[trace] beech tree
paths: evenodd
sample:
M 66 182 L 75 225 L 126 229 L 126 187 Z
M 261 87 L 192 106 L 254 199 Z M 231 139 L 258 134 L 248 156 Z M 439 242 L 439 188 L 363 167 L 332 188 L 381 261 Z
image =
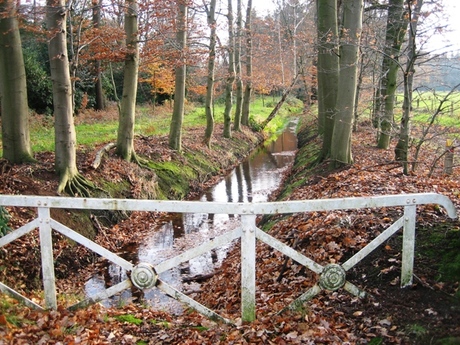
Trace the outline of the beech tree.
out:
M 233 90 L 235 79 L 235 46 L 234 29 L 233 20 L 234 22 L 232 0 L 228 0 L 228 12 L 227 16 L 228 24 L 228 46 L 227 50 L 228 54 L 228 65 L 227 76 L 225 86 L 225 98 L 224 121 L 224 127 L 223 136 L 226 138 L 231 138 L 232 134 L 231 131 L 231 114 L 233 103 Z
M 216 0 L 211 0 L 210 3 L 209 8 L 206 8 L 208 25 L 210 29 L 210 35 L 209 54 L 208 58 L 206 98 L 205 104 L 206 122 L 206 126 L 204 140 L 204 142 L 209 148 L 211 144 L 211 139 L 213 134 L 214 128 L 213 99 L 214 89 L 215 62 L 216 58 L 216 45 L 217 35 L 216 20 L 215 16 L 216 6 Z
M 17 2 L 13 0 L 4 0 L 0 2 L 0 95 L 2 126 L 2 135 L 3 157 L 12 163 L 20 163 L 33 161 L 32 153 L 30 145 L 30 139 L 28 117 L 28 108 L 26 78 L 16 7 Z
M 395 160 L 402 162 L 403 168 L 403 173 L 407 175 L 409 166 L 408 157 L 410 134 L 410 120 L 412 109 L 413 82 L 415 70 L 415 63 L 418 57 L 416 43 L 418 22 L 421 14 L 421 9 L 423 5 L 423 0 L 411 1 L 413 0 L 406 0 L 407 4 L 409 23 L 408 55 L 403 77 L 404 90 L 403 113 L 401 118 L 399 138 L 395 150 Z
M 340 59 L 339 68 L 338 91 L 336 105 L 337 113 L 334 122 L 331 145 L 331 156 L 332 164 L 336 167 L 353 163 L 351 144 L 351 139 L 353 124 L 353 116 L 357 79 L 357 70 L 359 46 L 362 27 L 363 0 L 351 0 L 343 3 L 343 25 L 340 37 L 340 48 L 339 53 Z
M 320 159 L 324 159 L 329 157 L 331 153 L 332 136 L 336 111 L 337 92 L 339 73 L 338 37 L 337 4 L 337 0 L 317 0 L 317 16 L 318 20 L 317 29 L 317 41 L 318 47 L 317 56 L 318 108 L 318 115 L 319 131 L 323 136 L 323 140 L 322 151 Z
M 250 105 L 252 93 L 252 33 L 251 28 L 252 6 L 252 0 L 248 0 L 247 4 L 246 15 L 245 29 L 246 39 L 246 83 L 243 98 L 242 108 L 241 123 L 247 126 L 249 125 L 249 119 Z
M 175 82 L 174 105 L 169 135 L 169 147 L 180 152 L 182 148 L 182 128 L 184 112 L 186 81 L 186 58 L 187 36 L 187 23 L 188 9 L 187 5 L 184 1 L 180 0 L 178 1 L 177 30 L 176 37 L 177 49 L 179 49 L 180 61 L 176 67 L 175 72 Z
M 125 19 L 124 23 L 125 27 L 127 54 L 126 52 L 124 67 L 123 91 L 119 115 L 119 119 L 117 141 L 116 151 L 119 156 L 128 161 L 137 161 L 134 146 L 134 135 L 135 113 L 138 78 L 139 58 L 138 35 L 138 23 L 137 19 L 138 13 L 138 6 L 136 0 L 126 0 Z
M 78 195 L 89 196 L 89 192 L 87 188 L 92 186 L 78 171 L 76 161 L 76 135 L 73 117 L 72 87 L 70 75 L 67 42 L 66 18 L 68 9 L 64 0 L 47 0 L 46 22 L 49 35 L 49 42 L 48 46 L 53 93 L 54 116 L 55 122 L 55 169 L 59 176 L 59 180 L 58 193 L 65 191 L 72 195 Z
M 96 59 L 94 62 L 94 71 L 95 81 L 94 85 L 95 101 L 95 110 L 102 110 L 106 109 L 106 103 L 105 96 L 102 84 L 102 80 L 101 61 Z M 92 0 L 93 10 L 93 28 L 99 29 L 101 25 L 101 20 L 102 0 Z
M 241 65 L 242 36 L 243 31 L 242 22 L 242 0 L 237 0 L 237 10 L 236 29 L 235 52 L 235 60 L 236 82 L 236 102 L 235 106 L 234 129 L 236 131 L 240 131 L 241 127 L 242 106 L 243 100 L 243 83 Z
M 390 0 L 388 4 L 388 10 L 385 42 L 382 66 L 381 72 L 380 89 L 379 96 L 381 101 L 379 102 L 381 109 L 378 109 L 378 123 L 380 128 L 378 142 L 378 148 L 388 149 L 394 122 L 394 102 L 397 85 L 397 77 L 400 66 L 399 57 L 403 41 L 407 28 L 408 22 L 404 5 L 404 0 Z

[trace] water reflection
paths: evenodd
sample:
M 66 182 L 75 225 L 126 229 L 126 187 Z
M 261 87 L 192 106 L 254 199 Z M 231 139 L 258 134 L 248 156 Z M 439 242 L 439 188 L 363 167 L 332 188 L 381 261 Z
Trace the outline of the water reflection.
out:
M 199 199 L 200 201 L 219 202 L 262 202 L 267 201 L 269 195 L 280 186 L 284 172 L 294 160 L 297 143 L 295 132 L 297 121 L 293 121 L 285 131 L 274 140 L 269 142 L 255 150 L 248 159 L 243 162 L 219 183 L 205 192 Z M 233 215 L 222 214 L 192 213 L 194 214 L 171 214 L 156 228 L 152 229 L 152 235 L 137 250 L 137 255 L 139 262 L 146 262 L 154 265 L 185 250 L 193 247 L 224 232 L 231 230 L 239 224 Z M 198 289 L 196 284 L 183 283 L 184 277 L 195 277 L 211 273 L 221 265 L 230 247 L 227 245 L 189 261 L 188 263 L 165 272 L 160 275 L 161 280 L 182 291 Z M 94 276 L 85 286 L 88 298 L 103 290 L 107 284 L 108 280 L 113 284 L 126 278 L 127 273 L 110 265 L 108 277 Z M 143 300 L 150 305 L 173 312 L 181 312 L 181 305 L 154 288 L 143 292 Z M 125 291 L 121 297 L 102 302 L 109 307 L 119 302 L 119 298 L 128 299 L 133 297 L 131 291 Z

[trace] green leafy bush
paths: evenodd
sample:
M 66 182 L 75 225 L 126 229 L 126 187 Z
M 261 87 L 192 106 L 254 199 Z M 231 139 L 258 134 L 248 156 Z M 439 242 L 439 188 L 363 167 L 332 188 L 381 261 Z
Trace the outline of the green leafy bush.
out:
M 51 115 L 53 107 L 52 90 L 52 85 L 51 80 L 46 70 L 46 66 L 41 62 L 39 53 L 35 47 L 32 47 L 24 49 L 24 62 L 27 80 L 27 94 L 29 107 L 38 113 Z

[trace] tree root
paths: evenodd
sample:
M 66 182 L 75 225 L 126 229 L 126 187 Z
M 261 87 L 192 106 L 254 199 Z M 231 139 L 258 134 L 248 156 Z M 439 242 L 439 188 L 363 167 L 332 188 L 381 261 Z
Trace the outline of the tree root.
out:
M 78 173 L 73 176 L 62 180 L 59 185 L 58 190 L 58 194 L 64 191 L 70 195 L 75 196 L 86 197 L 90 197 L 91 195 L 90 191 L 98 188 L 92 183 L 92 182 L 88 180 L 83 176 Z
M 149 164 L 149 160 L 144 158 L 142 158 L 135 153 L 133 153 L 131 161 L 132 162 L 138 165 L 139 167 L 150 170 L 154 170 Z

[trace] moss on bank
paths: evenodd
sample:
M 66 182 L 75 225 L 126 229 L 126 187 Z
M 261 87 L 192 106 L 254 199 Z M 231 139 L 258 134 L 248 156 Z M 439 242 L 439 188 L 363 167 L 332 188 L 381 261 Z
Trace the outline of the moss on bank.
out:
M 263 142 L 264 138 L 263 134 L 247 130 L 235 134 L 232 139 L 220 138 L 213 143 L 211 149 L 204 146 L 193 143 L 189 145 L 185 145 L 182 152 L 174 152 L 171 160 L 165 160 L 151 161 L 147 164 L 157 174 L 158 192 L 156 199 L 164 199 L 183 200 L 192 193 L 200 192 L 206 185 L 206 182 L 210 181 L 216 176 L 223 176 L 236 165 L 240 163 L 253 150 Z

